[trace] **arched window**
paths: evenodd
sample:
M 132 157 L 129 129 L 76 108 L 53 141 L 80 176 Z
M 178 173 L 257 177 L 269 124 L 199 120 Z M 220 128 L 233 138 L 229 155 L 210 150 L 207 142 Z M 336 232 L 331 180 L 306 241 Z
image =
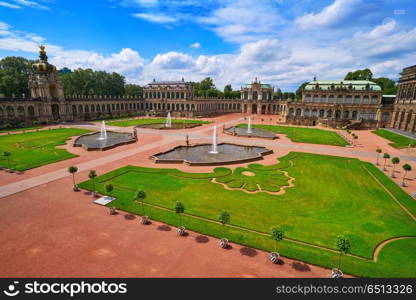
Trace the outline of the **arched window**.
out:
M 324 118 L 325 112 L 324 110 L 320 110 L 319 113 L 319 118 Z
M 342 95 L 338 95 L 337 98 L 337 104 L 342 104 L 343 102 L 343 96 Z
M 332 110 L 328 110 L 327 113 L 327 118 L 332 118 Z
M 353 111 L 352 114 L 352 118 L 351 116 L 352 120 L 357 120 L 357 114 L 358 116 L 357 111 Z
M 328 99 L 328 103 L 332 104 L 333 102 L 334 104 L 334 96 L 332 95 L 330 95 Z
M 326 103 L 327 99 L 326 95 L 322 95 L 321 98 L 320 102 L 322 103 Z
M 74 116 L 77 115 L 77 110 L 76 105 L 72 105 L 72 113 Z
M 313 108 L 311 116 L 313 117 L 317 117 L 317 111 L 318 110 L 314 109 Z
M 17 109 L 18 117 L 24 117 L 25 115 L 25 110 L 23 106 L 19 106 Z
M 389 112 L 383 112 L 382 115 L 382 121 L 385 122 L 389 121 Z
M 83 113 L 83 106 L 81 105 L 78 106 L 78 111 L 81 113 Z
M 304 117 L 309 117 L 310 115 L 310 110 L 309 109 L 305 109 L 304 113 Z
M 349 111 L 347 110 L 348 111 L 344 111 L 343 114 L 343 119 L 348 119 L 349 117 Z
M 85 105 L 85 112 L 88 113 L 89 111 L 89 106 L 87 105 Z
M 91 104 L 91 112 L 95 112 L 95 108 L 94 105 Z
M 297 109 L 296 110 L 296 116 L 301 116 L 301 109 L 299 108 Z
M 369 96 L 365 95 L 363 98 L 363 104 L 369 104 Z
M 378 97 L 374 95 L 373 95 L 371 99 L 371 104 L 378 104 Z
M 351 104 L 352 102 L 352 96 L 351 95 L 347 95 L 346 98 L 345 103 L 347 104 Z
M 360 96 L 356 95 L 355 97 L 354 95 L 354 104 L 359 104 L 360 102 Z
M 305 101 L 306 103 L 310 103 L 311 101 L 311 95 L 306 95 L 305 97 Z
M 30 117 L 34 117 L 35 115 L 34 108 L 33 106 L 29 106 L 28 109 L 28 116 Z
M 248 92 L 246 91 L 245 90 L 243 96 L 244 94 L 244 99 L 247 100 L 248 98 Z
M 319 103 L 319 96 L 318 95 L 314 95 L 313 99 L 313 103 Z
M 258 95 L 257 91 L 253 91 L 253 100 L 257 100 L 258 99 Z

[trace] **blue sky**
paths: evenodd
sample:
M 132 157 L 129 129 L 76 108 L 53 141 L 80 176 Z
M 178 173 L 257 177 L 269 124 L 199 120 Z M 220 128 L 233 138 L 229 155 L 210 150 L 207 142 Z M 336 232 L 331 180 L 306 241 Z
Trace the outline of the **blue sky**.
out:
M 174 80 L 183 77 L 187 80 L 200 80 L 208 76 L 213 77 L 219 89 L 230 82 L 235 88 L 258 77 L 261 81 L 270 83 L 286 91 L 293 91 L 302 81 L 309 81 L 316 75 L 318 79 L 341 79 L 347 71 L 368 67 L 372 69 L 376 76 L 386 76 L 396 79 L 402 68 L 416 63 L 416 1 L 412 0 L 229 0 L 181 0 L 0 0 L 0 57 L 15 55 L 36 58 L 39 44 L 46 44 L 50 61 L 59 67 L 84 68 L 119 72 L 126 76 L 128 82 L 143 84 L 155 78 L 159 80 Z

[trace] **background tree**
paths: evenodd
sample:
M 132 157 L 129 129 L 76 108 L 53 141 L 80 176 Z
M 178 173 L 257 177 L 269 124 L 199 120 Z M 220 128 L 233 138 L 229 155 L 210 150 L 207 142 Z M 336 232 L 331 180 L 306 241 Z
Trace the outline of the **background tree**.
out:
M 75 166 L 70 166 L 68 169 L 68 171 L 71 175 L 72 173 L 73 181 L 73 186 L 75 190 L 77 186 L 75 180 L 75 174 L 78 170 L 79 169 Z
M 404 171 L 404 173 L 401 185 L 404 186 L 405 186 L 405 181 L 407 173 L 408 172 L 412 170 L 412 167 L 408 164 L 404 164 L 402 167 Z
M 341 260 L 342 254 L 346 255 L 347 254 L 350 252 L 351 248 L 351 246 L 349 240 L 346 236 L 340 235 L 342 236 L 338 236 L 336 240 L 336 246 L 338 251 L 340 252 L 338 264 L 338 269 L 340 269 L 341 264 Z
M 309 82 L 303 82 L 298 88 L 296 91 L 295 96 L 296 94 L 296 99 L 299 100 L 303 99 L 302 98 L 302 93 L 304 89 Z
M 124 87 L 124 94 L 128 96 L 134 96 L 138 97 L 143 95 L 143 89 L 140 85 L 134 84 L 126 84 Z
M 271 230 L 271 237 L 275 242 L 275 252 L 277 252 L 277 248 L 278 244 L 279 241 L 283 240 L 284 236 L 284 230 L 280 227 L 273 227 Z
M 3 154 L 4 158 L 5 156 L 8 164 L 8 169 L 11 169 L 11 165 L 10 160 L 11 153 L 7 151 L 4 151 Z
M 95 179 L 97 176 L 97 174 L 95 170 L 90 170 L 88 176 L 92 181 L 93 185 L 93 188 L 94 194 L 96 190 L 95 185 Z
M 135 201 L 139 201 L 141 203 L 142 211 L 143 215 L 145 215 L 144 200 L 146 198 L 146 194 L 144 190 L 138 190 L 135 195 L 134 201 L 135 199 Z
M 21 57 L 16 57 L 13 56 L 9 57 L 5 57 L 0 60 L 0 94 L 3 94 L 7 97 L 11 97 L 13 93 L 16 97 L 22 97 L 24 93 L 26 97 L 30 97 L 30 91 L 28 85 L 29 76 L 31 72 L 31 65 L 36 61 L 31 60 Z
M 395 177 L 394 173 L 395 169 L 395 166 L 400 163 L 400 159 L 397 157 L 393 157 L 391 160 L 391 161 L 393 165 L 392 174 L 391 172 L 391 177 L 393 178 Z
M 220 212 L 219 218 L 218 218 L 221 224 L 222 224 L 223 232 L 223 237 L 225 234 L 225 226 L 230 220 L 230 216 L 229 212 L 223 210 L 223 211 Z
M 373 76 L 373 74 L 371 70 L 367 68 L 366 69 L 353 71 L 354 72 L 348 72 L 346 76 L 345 75 L 344 80 L 372 80 Z
M 107 184 L 105 187 L 106 192 L 108 193 L 110 197 L 112 197 L 112 193 L 113 189 L 114 189 L 112 184 Z
M 386 163 L 387 159 L 391 158 L 389 157 L 391 156 L 387 153 L 384 153 L 383 156 L 384 161 L 383 170 L 386 171 Z
M 181 215 L 184 211 L 184 209 L 185 209 L 183 205 L 180 201 L 176 201 L 174 209 L 175 209 L 175 213 L 178 214 L 179 221 L 178 223 L 179 225 L 177 226 L 182 226 L 182 222 Z
M 383 151 L 379 148 L 376 149 L 377 155 L 377 159 L 376 164 L 378 167 L 379 163 L 379 157 L 382 152 Z

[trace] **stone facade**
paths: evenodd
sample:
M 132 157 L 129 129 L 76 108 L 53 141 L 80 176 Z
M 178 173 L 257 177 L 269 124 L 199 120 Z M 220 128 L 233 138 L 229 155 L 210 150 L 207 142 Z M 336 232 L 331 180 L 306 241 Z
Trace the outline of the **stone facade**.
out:
M 393 103 L 394 97 L 383 95 L 381 88 L 371 81 L 311 81 L 305 88 L 303 92 L 301 101 L 289 101 L 287 105 L 287 109 L 284 115 L 284 121 L 291 124 L 306 125 L 325 125 L 331 127 L 364 128 L 376 128 L 388 126 L 393 109 Z
M 413 133 L 415 133 L 416 131 L 416 65 L 410 67 L 404 68 L 398 83 L 397 95 L 394 107 L 394 110 L 390 125 L 391 127 Z

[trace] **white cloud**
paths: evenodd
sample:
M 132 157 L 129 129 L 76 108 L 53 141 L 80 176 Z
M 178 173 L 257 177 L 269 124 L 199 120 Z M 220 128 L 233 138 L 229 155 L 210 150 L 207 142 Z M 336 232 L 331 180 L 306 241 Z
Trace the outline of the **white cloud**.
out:
M 318 13 L 309 13 L 295 19 L 295 24 L 299 26 L 301 29 L 314 30 L 317 28 L 329 28 L 343 25 L 350 26 L 358 25 L 357 24 L 361 17 L 374 13 L 378 10 L 374 4 L 367 3 L 363 0 L 336 0 L 331 4 Z
M 1 6 L 14 9 L 21 9 L 21 6 L 16 5 L 8 2 L 0 1 L 0 6 Z
M 175 69 L 173 70 L 191 68 L 194 66 L 194 62 L 191 56 L 185 54 L 172 51 L 164 54 L 159 54 L 155 56 L 155 57 L 151 63 L 152 67 L 154 67 L 160 69 Z
M 12 1 L 19 5 L 31 8 L 46 10 L 49 10 L 49 7 L 43 5 L 38 3 L 39 2 L 34 1 L 24 0 L 10 0 Z
M 178 19 L 175 17 L 170 16 L 162 14 L 141 13 L 140 13 L 136 13 L 131 15 L 134 17 L 139 18 L 150 22 L 157 23 L 173 23 L 177 21 Z
M 223 6 L 213 11 L 209 16 L 200 17 L 196 20 L 201 24 L 206 26 L 222 38 L 227 41 L 239 43 L 243 43 L 257 40 L 263 38 L 275 37 L 278 31 L 278 27 L 284 23 L 283 19 L 278 13 L 274 5 L 274 1 L 266 0 L 261 1 L 249 0 L 241 0 L 235 1 L 229 0 L 225 0 Z
M 191 44 L 189 47 L 196 49 L 197 49 L 201 48 L 201 44 L 198 42 Z

